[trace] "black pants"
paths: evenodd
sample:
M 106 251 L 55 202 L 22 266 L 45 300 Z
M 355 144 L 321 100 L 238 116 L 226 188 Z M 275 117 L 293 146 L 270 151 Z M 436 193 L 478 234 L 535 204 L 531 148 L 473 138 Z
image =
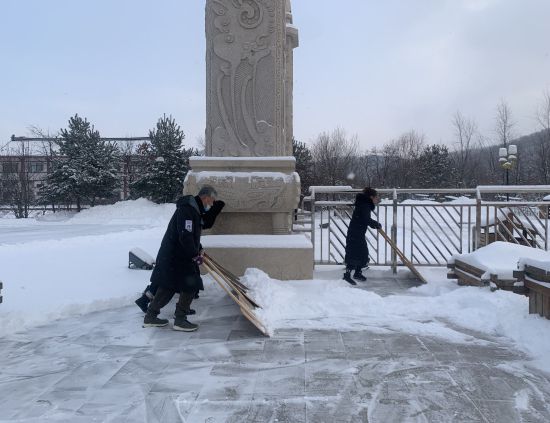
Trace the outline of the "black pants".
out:
M 147 315 L 156 317 L 160 312 L 160 310 L 170 302 L 176 292 L 172 290 L 159 286 L 153 299 L 149 305 Z M 194 297 L 194 293 L 184 292 L 180 292 L 178 303 L 176 305 L 176 310 L 175 314 L 176 318 L 186 316 Z
M 159 286 L 155 283 L 152 283 L 146 287 L 144 291 L 145 295 L 148 292 L 150 292 L 154 298 L 154 296 L 155 296 Z
M 156 283 L 152 283 L 146 287 L 143 293 L 143 295 L 144 295 L 148 297 L 150 301 L 153 299 L 156 294 L 159 287 L 160 286 Z M 198 294 L 199 292 L 200 291 L 196 291 L 193 295 L 194 295 L 194 298 L 199 298 Z
M 353 270 L 358 273 L 361 273 L 362 269 L 362 267 L 361 266 L 347 265 L 346 268 L 346 272 L 351 272 Z

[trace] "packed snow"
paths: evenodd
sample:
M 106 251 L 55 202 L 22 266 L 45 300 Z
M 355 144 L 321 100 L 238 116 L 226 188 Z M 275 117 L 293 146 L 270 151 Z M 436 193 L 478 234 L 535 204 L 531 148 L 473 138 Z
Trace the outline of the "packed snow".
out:
M 155 256 L 169 219 L 174 209 L 173 205 L 159 206 L 144 200 L 92 208 L 76 215 L 64 215 L 60 221 L 55 218 L 18 220 L 0 218 L 0 279 L 4 284 L 3 295 L 4 301 L 0 306 L 0 337 L 52 321 L 56 319 L 80 316 L 92 311 L 112 309 L 132 303 L 148 282 L 150 271 L 128 269 L 128 251 L 137 246 Z M 447 323 L 507 338 L 518 348 L 530 354 L 538 366 L 550 371 L 547 353 L 550 349 L 550 321 L 528 313 L 528 298 L 508 292 L 461 286 L 446 280 L 445 268 L 421 270 L 430 282 L 424 286 L 407 290 L 404 294 L 384 296 L 352 287 L 341 280 L 323 278 L 325 268 L 317 267 L 315 281 L 276 281 L 257 269 L 249 269 L 242 280 L 252 288 L 252 294 L 263 307 L 257 313 L 270 331 L 292 327 L 315 328 L 331 328 L 349 331 L 364 329 L 401 332 L 434 336 L 456 343 L 485 342 L 452 329 Z M 206 295 L 225 295 L 210 278 L 205 277 Z

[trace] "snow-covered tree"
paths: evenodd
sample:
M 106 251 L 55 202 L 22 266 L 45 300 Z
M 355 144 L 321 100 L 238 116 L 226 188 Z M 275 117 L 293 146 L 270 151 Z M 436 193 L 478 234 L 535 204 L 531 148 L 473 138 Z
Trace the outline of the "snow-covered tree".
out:
M 119 152 L 115 144 L 102 140 L 99 133 L 87 120 L 82 118 L 78 114 L 70 118 L 68 128 L 60 130 L 60 136 L 55 143 L 57 148 L 52 154 L 52 170 L 47 177 L 46 184 L 41 191 L 43 203 L 52 204 L 63 202 L 74 202 L 79 212 L 84 200 L 93 207 L 99 198 L 111 198 L 118 185 Z
M 184 179 L 189 169 L 189 157 L 198 153 L 193 149 L 185 149 L 183 143 L 185 136 L 180 127 L 171 116 L 164 115 L 158 121 L 155 128 L 149 132 L 150 142 L 150 147 L 141 149 L 144 172 L 131 186 L 132 198 L 145 197 L 157 203 L 174 202 L 182 192 Z
M 420 188 L 446 188 L 454 185 L 456 181 L 456 172 L 447 147 L 444 145 L 434 144 L 424 148 L 417 160 L 417 183 Z
M 314 167 L 313 157 L 311 152 L 305 143 L 297 141 L 296 139 L 293 139 L 293 155 L 296 159 L 296 172 L 299 174 L 301 182 L 301 190 L 304 195 L 308 192 L 309 186 L 313 185 L 314 173 L 313 175 Z

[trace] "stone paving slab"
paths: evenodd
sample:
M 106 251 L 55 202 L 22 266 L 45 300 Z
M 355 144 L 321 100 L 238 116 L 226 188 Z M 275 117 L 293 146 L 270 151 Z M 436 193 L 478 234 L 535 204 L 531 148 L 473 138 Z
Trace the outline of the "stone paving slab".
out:
M 468 334 L 480 342 L 454 344 L 430 337 L 391 332 L 284 329 L 277 332 L 272 338 L 263 337 L 242 315 L 228 297 L 206 292 L 196 303 L 198 314 L 194 320 L 201 325 L 199 331 L 190 334 L 175 332 L 167 328 L 141 328 L 142 313 L 132 306 L 60 321 L 0 340 L 0 422 L 263 422 L 519 422 L 550 422 L 550 376 L 529 368 L 528 357 L 507 345 L 505 340 L 448 325 L 452 329 Z M 413 285 L 414 281 L 391 279 L 371 280 L 365 288 L 391 295 Z M 166 309 L 167 318 L 174 311 L 172 303 Z

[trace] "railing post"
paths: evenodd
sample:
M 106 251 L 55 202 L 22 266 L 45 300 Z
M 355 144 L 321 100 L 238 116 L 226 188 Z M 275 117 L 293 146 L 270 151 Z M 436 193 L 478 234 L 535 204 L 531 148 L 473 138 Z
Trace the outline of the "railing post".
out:
M 481 213 L 482 215 L 481 206 L 481 193 L 478 186 L 476 190 L 476 221 L 475 232 L 474 247 L 474 251 L 478 249 L 480 245 L 481 233 Z
M 397 191 L 395 188 L 393 191 L 393 203 L 392 207 L 393 213 L 393 219 L 391 229 L 391 238 L 394 245 L 397 245 L 397 222 L 398 218 L 397 207 Z M 395 275 L 397 272 L 397 255 L 394 249 L 392 247 L 391 252 L 391 265 L 392 271 Z
M 315 255 L 317 251 L 315 240 L 316 236 L 315 235 L 316 230 L 315 217 L 315 188 L 311 188 L 311 240 L 313 248 L 314 256 L 314 263 L 315 265 L 316 261 Z

